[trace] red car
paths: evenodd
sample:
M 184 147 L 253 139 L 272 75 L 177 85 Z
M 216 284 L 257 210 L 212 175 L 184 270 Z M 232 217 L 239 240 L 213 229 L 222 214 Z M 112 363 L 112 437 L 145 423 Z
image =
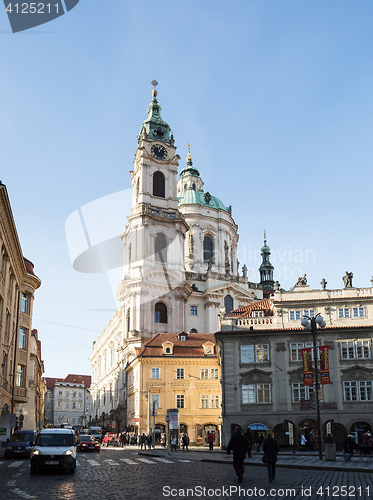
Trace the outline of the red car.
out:
M 79 439 L 79 441 L 77 445 L 77 451 L 93 451 L 100 452 L 100 443 L 96 440 L 94 436 L 90 435 L 81 435 Z
M 110 433 L 106 433 L 104 439 L 103 437 L 102 443 L 103 447 L 105 444 L 108 448 L 109 445 L 114 446 L 120 446 L 120 443 L 118 438 L 118 434 L 108 432 Z

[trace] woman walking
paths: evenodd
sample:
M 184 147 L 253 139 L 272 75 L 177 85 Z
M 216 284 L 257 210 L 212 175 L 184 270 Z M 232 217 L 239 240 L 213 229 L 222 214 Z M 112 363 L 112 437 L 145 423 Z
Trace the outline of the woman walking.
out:
M 274 438 L 273 432 L 269 432 L 267 438 L 264 442 L 263 447 L 263 451 L 267 456 L 267 463 L 269 479 L 269 482 L 272 482 L 275 478 L 275 468 L 277 460 L 277 455 L 279 452 L 279 446 L 277 442 Z

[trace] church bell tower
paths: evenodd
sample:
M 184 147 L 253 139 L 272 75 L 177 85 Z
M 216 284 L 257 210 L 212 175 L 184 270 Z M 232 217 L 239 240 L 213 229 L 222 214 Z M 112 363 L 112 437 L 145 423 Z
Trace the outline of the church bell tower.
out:
M 125 322 L 123 328 L 126 337 L 150 337 L 159 332 L 179 332 L 184 330 L 185 320 L 185 303 L 190 291 L 185 279 L 185 259 L 184 242 L 186 233 L 189 229 L 184 217 L 178 210 L 177 189 L 177 177 L 179 160 L 170 126 L 161 117 L 161 108 L 157 100 L 156 81 L 153 81 L 152 99 L 148 109 L 148 116 L 142 124 L 137 140 L 137 147 L 133 169 L 130 173 L 132 182 L 132 209 L 122 237 L 125 255 L 125 271 L 117 296 L 123 303 Z

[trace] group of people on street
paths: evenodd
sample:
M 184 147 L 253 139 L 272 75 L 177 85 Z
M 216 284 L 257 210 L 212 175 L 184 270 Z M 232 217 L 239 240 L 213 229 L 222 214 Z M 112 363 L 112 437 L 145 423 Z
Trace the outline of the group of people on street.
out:
M 243 481 L 244 471 L 244 461 L 247 454 L 250 458 L 253 444 L 253 435 L 250 429 L 248 428 L 244 436 L 240 427 L 236 427 L 235 432 L 231 438 L 227 448 L 227 455 L 233 450 L 233 464 L 239 484 Z M 268 432 L 268 438 L 264 440 L 263 449 L 265 460 L 263 460 L 267 465 L 268 470 L 269 482 L 272 482 L 275 478 L 277 455 L 279 452 L 279 446 L 272 432 Z M 260 450 L 261 442 L 259 448 Z

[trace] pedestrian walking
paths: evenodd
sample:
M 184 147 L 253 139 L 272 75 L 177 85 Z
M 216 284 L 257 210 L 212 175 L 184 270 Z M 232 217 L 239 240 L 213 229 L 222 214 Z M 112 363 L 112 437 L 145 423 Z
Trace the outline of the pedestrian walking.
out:
M 183 436 L 183 451 L 185 446 L 186 450 L 187 452 L 190 440 L 189 442 L 189 437 L 187 433 L 184 433 Z
M 165 448 L 166 446 L 166 437 L 165 433 L 162 433 L 161 436 L 160 440 L 161 446 Z
M 208 435 L 209 451 L 213 451 L 214 435 L 210 432 Z
M 258 434 L 256 439 L 257 449 L 258 454 L 260 451 L 261 446 L 263 443 L 263 439 L 264 441 L 263 435 L 259 434 Z
M 269 432 L 267 438 L 264 442 L 263 447 L 263 451 L 266 456 L 267 460 L 267 465 L 269 478 L 269 482 L 272 482 L 275 478 L 275 468 L 277 460 L 277 455 L 279 452 L 279 446 L 277 442 L 274 438 L 273 432 Z
M 143 444 L 146 452 L 147 438 L 145 435 L 145 434 L 144 432 L 140 438 L 140 443 L 139 443 L 141 446 L 141 451 L 143 448 Z
M 171 450 L 177 451 L 176 450 L 177 444 L 177 440 L 176 435 L 173 435 L 171 439 Z
M 242 430 L 236 427 L 236 432 L 231 438 L 227 448 L 227 454 L 229 455 L 232 450 L 233 452 L 233 464 L 237 477 L 239 483 L 243 483 L 244 469 L 244 460 L 248 451 L 249 445 L 247 438 L 242 434 Z
M 354 453 L 354 450 L 356 446 L 356 442 L 354 438 L 353 438 L 351 434 L 349 434 L 342 444 L 343 448 L 343 456 L 345 461 L 349 460 L 353 457 Z
M 305 437 L 304 433 L 301 433 L 299 441 L 300 443 L 300 450 L 305 450 L 306 445 L 307 441 L 306 437 Z
M 248 447 L 249 445 L 248 452 L 248 457 L 251 458 L 252 448 L 253 443 L 254 439 L 253 434 L 249 427 L 248 427 L 245 433 L 245 437 L 247 438 L 248 442 Z

